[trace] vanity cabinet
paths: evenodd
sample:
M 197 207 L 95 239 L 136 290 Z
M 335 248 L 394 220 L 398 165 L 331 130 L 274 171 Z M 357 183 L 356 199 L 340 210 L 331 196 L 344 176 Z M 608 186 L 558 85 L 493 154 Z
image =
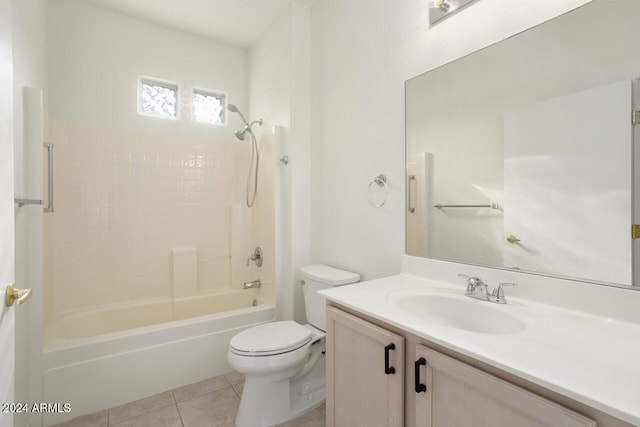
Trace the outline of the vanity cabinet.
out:
M 630 425 L 606 414 L 495 368 L 348 308 L 329 302 L 327 309 L 327 426 L 336 427 L 406 426 L 411 427 L 546 426 L 580 427 L 585 426 L 616 427 Z M 384 371 L 391 366 L 396 372 Z M 389 361 L 385 367 L 385 355 Z
M 332 307 L 328 307 L 326 348 L 327 378 L 327 394 L 332 397 L 327 400 L 327 409 L 326 425 L 330 427 L 378 427 L 404 427 L 404 337 L 394 333 Z
M 425 427 L 475 426 L 483 426 L 596 427 L 595 422 L 560 405 L 436 351 L 422 345 L 416 345 L 414 372 L 414 390 L 416 402 L 416 426 Z

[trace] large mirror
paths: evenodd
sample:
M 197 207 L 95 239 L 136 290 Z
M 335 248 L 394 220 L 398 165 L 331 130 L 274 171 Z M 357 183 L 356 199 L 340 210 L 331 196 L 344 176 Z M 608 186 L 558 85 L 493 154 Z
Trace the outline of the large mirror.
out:
M 407 254 L 572 278 L 576 280 L 625 286 L 640 285 L 633 277 L 634 264 L 632 230 L 634 219 L 634 165 L 634 128 L 631 111 L 640 107 L 635 78 L 640 77 L 640 0 L 603 1 L 597 0 L 496 44 L 406 81 L 406 161 L 407 179 L 406 250 Z

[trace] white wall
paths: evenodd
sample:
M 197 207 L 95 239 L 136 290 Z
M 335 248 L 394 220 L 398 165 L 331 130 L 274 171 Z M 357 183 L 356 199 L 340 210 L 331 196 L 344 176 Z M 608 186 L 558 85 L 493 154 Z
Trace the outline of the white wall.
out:
M 311 196 L 312 212 L 311 232 L 313 260 L 347 268 L 362 274 L 365 280 L 400 272 L 400 256 L 404 251 L 404 81 L 414 76 L 533 26 L 584 3 L 589 0 L 536 1 L 530 0 L 479 0 L 455 15 L 430 28 L 428 22 L 428 2 L 423 0 L 392 2 L 381 0 L 323 0 L 312 5 L 312 168 Z M 375 209 L 367 203 L 367 184 L 378 173 L 386 173 L 391 190 L 384 208 Z
M 403 139 L 404 119 L 401 44 L 402 6 L 396 2 L 353 0 L 330 0 L 314 3 L 312 10 L 312 118 L 312 180 L 311 184 L 312 218 L 312 255 L 314 260 L 359 273 L 366 279 L 398 273 L 404 247 L 403 229 L 404 199 L 403 185 L 404 146 Z M 368 182 L 380 173 L 386 174 L 390 192 L 384 207 L 375 210 L 367 201 Z
M 280 126 L 280 147 L 273 147 L 277 150 L 287 151 L 290 144 L 291 114 L 291 66 L 291 53 L 290 49 L 291 39 L 291 11 L 287 8 L 254 46 L 250 49 L 249 96 L 249 107 L 240 106 L 240 108 L 249 112 L 248 120 L 264 119 L 262 127 L 253 129 L 259 135 L 266 132 L 274 126 Z M 290 261 L 291 255 L 291 232 L 290 228 L 291 218 L 290 210 L 291 196 L 289 192 L 277 193 L 276 208 L 276 215 L 284 216 L 285 221 L 276 223 L 286 226 L 275 231 L 279 242 L 274 253 L 264 252 L 265 258 L 277 258 L 277 277 L 279 281 L 277 289 L 277 317 L 291 319 L 293 303 L 291 288 Z M 291 176 L 289 168 L 275 164 L 280 172 L 277 182 L 280 188 L 289 188 Z M 261 158 L 261 163 L 272 160 Z M 263 184 L 259 182 L 259 188 Z
M 22 145 L 24 132 L 23 125 L 23 112 L 22 87 L 27 86 L 34 87 L 44 90 L 47 85 L 47 57 L 46 53 L 47 45 L 47 0 L 13 0 L 13 19 L 16 24 L 13 41 L 14 47 L 14 105 L 15 139 L 14 151 L 16 162 L 23 163 L 24 149 Z M 16 171 L 16 191 L 22 191 L 26 183 L 25 171 Z
M 53 118 L 89 124 L 112 126 L 145 131 L 177 132 L 192 136 L 234 138 L 230 128 L 240 127 L 241 121 L 235 114 L 229 117 L 229 126 L 215 126 L 191 121 L 190 101 L 192 87 L 225 91 L 228 102 L 241 106 L 247 103 L 248 56 L 245 50 L 150 23 L 75 0 L 52 0 L 50 4 L 50 40 L 51 87 L 49 113 Z M 136 114 L 138 76 L 152 77 L 180 84 L 179 102 L 180 120 L 161 120 Z
M 15 191 L 16 197 L 42 198 L 42 141 L 41 114 L 36 114 L 35 120 L 26 117 L 26 110 L 41 112 L 41 100 L 39 90 L 47 91 L 47 0 L 13 0 L 13 56 L 14 78 L 13 82 Z M 42 208 L 38 206 L 25 206 L 15 211 L 16 286 L 20 288 L 32 288 L 33 296 L 29 302 L 16 311 L 16 401 L 41 401 L 42 397 L 40 370 L 41 366 L 43 286 L 42 281 Z M 38 425 L 40 416 L 36 414 L 21 414 L 16 416 L 16 425 Z M 25 106 L 25 87 L 38 88 L 31 91 L 31 105 Z
M 15 280 L 15 261 L 13 245 L 14 233 L 13 204 L 13 173 L 14 169 L 12 140 L 13 136 L 12 81 L 13 72 L 12 61 L 12 5 L 10 0 L 0 0 L 0 7 L 0 285 L 2 289 L 0 296 L 4 300 L 7 285 Z M 13 388 L 14 378 L 14 331 L 15 319 L 14 310 L 3 304 L 0 307 L 0 345 L 3 349 L 0 355 L 0 399 L 7 402 L 15 401 Z M 13 414 L 3 414 L 3 424 L 8 425 L 13 425 Z
M 251 119 L 264 118 L 263 129 L 274 125 L 283 127 L 281 142 L 276 158 L 286 155 L 290 162 L 287 166 L 277 161 L 276 166 L 280 171 L 280 189 L 278 202 L 281 228 L 276 234 L 280 241 L 277 255 L 280 266 L 279 274 L 278 317 L 304 321 L 304 304 L 300 287 L 295 277 L 296 269 L 310 262 L 310 193 L 310 128 L 310 9 L 306 0 L 294 0 L 271 27 L 250 50 L 249 108 Z
M 248 120 L 256 120 L 261 117 L 264 122 L 262 129 L 257 128 L 256 134 L 274 125 L 278 125 L 289 128 L 291 124 L 291 23 L 291 10 L 287 7 L 270 28 L 249 51 L 249 103 L 248 108 L 239 104 L 240 110 L 247 110 L 249 114 Z
M 292 201 L 291 212 L 292 218 L 291 222 L 292 236 L 291 272 L 293 277 L 293 295 L 294 319 L 300 322 L 305 321 L 303 290 L 295 275 L 297 269 L 312 262 L 311 255 L 311 237 L 309 232 L 311 225 L 311 134 L 312 124 L 315 119 L 311 112 L 311 59 L 312 55 L 311 34 L 311 12 L 309 0 L 299 0 L 292 3 L 292 38 L 291 43 L 292 59 L 292 91 L 291 95 L 292 113 L 292 121 L 290 153 L 291 159 L 291 189 Z

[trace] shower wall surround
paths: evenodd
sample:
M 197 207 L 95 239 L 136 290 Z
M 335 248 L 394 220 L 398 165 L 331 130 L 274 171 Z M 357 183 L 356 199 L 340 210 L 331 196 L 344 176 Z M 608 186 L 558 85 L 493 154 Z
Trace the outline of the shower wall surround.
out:
M 251 210 L 245 207 L 244 196 L 250 151 L 248 143 L 236 141 L 232 130 L 240 127 L 239 118 L 229 117 L 229 123 L 221 126 L 192 122 L 190 108 L 192 87 L 208 88 L 226 93 L 228 101 L 246 106 L 248 93 L 248 51 L 133 18 L 77 0 L 55 0 L 50 3 L 50 91 L 46 137 L 55 144 L 56 214 L 45 217 L 45 322 L 64 313 L 101 306 L 177 297 L 188 297 L 241 288 L 244 281 L 262 279 L 262 296 L 275 298 L 274 281 L 273 168 L 271 153 L 276 137 L 265 129 L 257 131 L 262 157 L 256 206 Z M 150 76 L 179 83 L 178 119 L 162 119 L 137 115 L 137 83 L 140 76 Z M 259 244 L 266 253 L 263 268 L 245 265 L 246 259 Z
M 172 249 L 195 248 L 196 256 L 192 267 L 199 294 L 241 287 L 244 280 L 254 280 L 252 270 L 242 267 L 255 242 L 273 242 L 273 226 L 263 231 L 259 225 L 264 220 L 273 219 L 273 207 L 265 200 L 273 190 L 269 161 L 261 172 L 260 195 L 254 211 L 243 205 L 246 166 L 249 162 L 249 153 L 245 144 L 207 140 L 155 133 L 138 132 L 50 120 L 50 138 L 56 142 L 56 214 L 45 217 L 45 246 L 47 295 L 50 304 L 47 315 L 94 306 L 173 296 Z M 264 138 L 263 151 L 270 150 L 268 138 Z

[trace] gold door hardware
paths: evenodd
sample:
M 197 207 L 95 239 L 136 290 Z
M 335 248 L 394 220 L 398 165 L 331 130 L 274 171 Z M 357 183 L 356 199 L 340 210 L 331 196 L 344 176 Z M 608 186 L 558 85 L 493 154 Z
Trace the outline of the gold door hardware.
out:
M 506 239 L 509 243 L 514 244 L 512 243 L 520 242 L 520 239 L 519 239 L 515 236 L 511 234 L 509 235 L 508 235 Z
M 640 238 L 640 224 L 632 224 L 631 229 L 632 240 L 633 239 L 635 239 Z
M 5 302 L 8 307 L 13 306 L 14 302 L 17 301 L 17 304 L 20 305 L 28 301 L 32 295 L 32 288 L 26 289 L 16 289 L 13 284 L 8 284 L 6 290 Z

